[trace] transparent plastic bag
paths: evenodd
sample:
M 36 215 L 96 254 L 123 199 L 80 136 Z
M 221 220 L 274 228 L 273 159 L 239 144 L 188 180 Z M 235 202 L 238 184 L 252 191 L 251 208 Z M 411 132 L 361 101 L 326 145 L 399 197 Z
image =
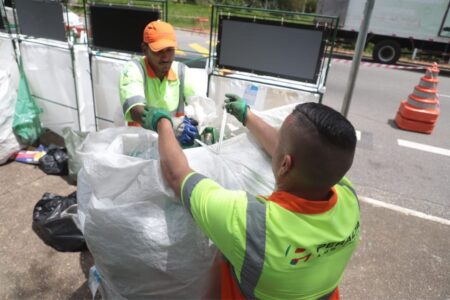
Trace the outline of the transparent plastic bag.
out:
M 67 150 L 68 158 L 68 175 L 69 175 L 68 179 L 72 182 L 76 183 L 78 173 L 81 168 L 81 161 L 77 155 L 76 150 L 82 143 L 88 134 L 88 132 L 82 132 L 74 130 L 69 127 L 63 128 L 63 134 L 65 146 Z

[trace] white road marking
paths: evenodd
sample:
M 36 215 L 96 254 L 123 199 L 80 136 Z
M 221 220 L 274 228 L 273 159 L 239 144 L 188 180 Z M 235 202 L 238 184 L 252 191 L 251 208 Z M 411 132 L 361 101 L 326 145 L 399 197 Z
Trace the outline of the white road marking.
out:
M 417 217 L 423 219 L 439 223 L 441 224 L 450 226 L 450 220 L 434 216 L 417 211 L 409 209 L 403 207 L 373 199 L 368 197 L 360 196 L 358 197 L 360 201 L 365 202 L 372 205 L 376 207 L 381 207 L 402 213 L 403 214 Z
M 450 98 L 450 95 L 447 95 L 438 93 L 438 95 L 439 97 Z
M 401 146 L 410 148 L 423 151 L 429 152 L 446 156 L 450 156 L 450 150 L 442 148 L 427 145 L 408 141 L 400 139 L 398 139 L 398 145 Z
M 361 131 L 355 130 L 357 139 L 358 141 L 361 140 Z

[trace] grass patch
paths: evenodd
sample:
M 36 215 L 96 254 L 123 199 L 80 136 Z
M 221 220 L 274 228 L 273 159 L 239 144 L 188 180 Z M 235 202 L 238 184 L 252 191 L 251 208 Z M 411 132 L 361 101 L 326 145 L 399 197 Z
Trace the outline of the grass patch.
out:
M 168 4 L 168 20 L 172 25 L 176 27 L 187 28 L 199 28 L 209 30 L 210 28 L 210 24 L 211 6 L 207 5 L 183 4 L 170 2 Z M 197 22 L 198 17 L 209 19 L 207 22 Z

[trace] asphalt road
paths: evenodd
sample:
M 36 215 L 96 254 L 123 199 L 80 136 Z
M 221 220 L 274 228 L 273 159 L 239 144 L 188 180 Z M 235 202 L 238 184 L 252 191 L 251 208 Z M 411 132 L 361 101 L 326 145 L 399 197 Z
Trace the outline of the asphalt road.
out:
M 398 129 L 392 122 L 399 107 L 400 102 L 413 92 L 414 86 L 418 84 L 425 71 L 415 72 L 403 70 L 380 68 L 362 65 L 359 71 L 349 112 L 348 118 L 361 133 L 361 138 L 358 144 L 355 162 L 349 174 L 361 195 L 450 220 L 450 200 L 448 196 L 450 192 L 450 138 L 450 78 L 441 76 L 438 86 L 440 97 L 440 108 L 441 112 L 434 130 L 431 135 L 405 131 Z M 331 68 L 327 84 L 327 89 L 323 102 L 339 110 L 341 109 L 351 64 L 335 63 Z M 447 151 L 442 154 L 437 154 L 421 150 L 408 148 L 399 145 L 399 140 L 403 140 L 440 148 Z

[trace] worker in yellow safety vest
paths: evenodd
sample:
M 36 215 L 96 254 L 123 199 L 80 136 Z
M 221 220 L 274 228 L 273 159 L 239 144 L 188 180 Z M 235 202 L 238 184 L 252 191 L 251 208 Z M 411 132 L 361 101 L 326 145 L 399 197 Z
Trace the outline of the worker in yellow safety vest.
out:
M 187 98 L 196 94 L 192 78 L 189 74 L 189 69 L 185 64 L 174 61 L 176 44 L 176 33 L 170 24 L 162 21 L 153 21 L 146 26 L 143 32 L 143 41 L 141 46 L 144 56 L 127 62 L 121 74 L 119 84 L 120 99 L 126 121 L 133 125 L 144 125 L 143 120 L 148 116 L 145 107 L 162 108 L 172 113 L 172 115 L 180 118 L 180 124 L 177 124 L 177 137 L 182 146 L 191 146 L 198 135 L 197 124 L 195 120 L 184 116 L 184 106 Z
M 221 268 L 221 299 L 339 299 L 338 286 L 346 266 L 359 241 L 360 227 L 360 217 L 358 199 L 350 181 L 344 176 L 352 165 L 356 144 L 356 136 L 354 128 L 349 121 L 333 109 L 321 104 L 313 103 L 299 104 L 285 120 L 278 132 L 250 110 L 244 100 L 234 95 L 226 95 L 225 108 L 249 129 L 272 158 L 272 167 L 276 183 L 275 191 L 270 196 L 252 195 L 243 191 L 228 190 L 212 180 L 192 170 L 179 146 L 171 128 L 170 114 L 161 110 L 152 111 L 151 127 L 158 131 L 161 168 L 166 181 L 180 198 L 198 225 L 214 243 L 226 259 Z

